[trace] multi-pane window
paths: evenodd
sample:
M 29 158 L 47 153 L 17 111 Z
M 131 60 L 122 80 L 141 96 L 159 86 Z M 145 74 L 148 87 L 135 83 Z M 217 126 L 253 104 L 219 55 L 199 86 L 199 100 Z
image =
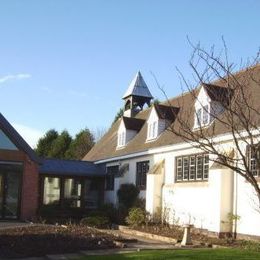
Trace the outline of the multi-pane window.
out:
M 197 127 L 204 126 L 208 125 L 210 120 L 210 108 L 208 104 L 196 110 L 195 116 L 196 122 L 195 126 Z
M 111 166 L 107 167 L 106 182 L 106 190 L 114 190 L 114 182 L 115 176 L 118 172 L 119 170 L 119 166 L 117 165 L 115 166 Z
M 209 107 L 210 106 L 206 105 L 204 106 L 203 107 L 203 116 L 202 121 L 203 125 L 205 125 L 209 123 Z
M 117 146 L 120 147 L 125 146 L 125 144 L 126 134 L 124 130 L 123 132 L 119 132 L 118 135 L 118 141 Z
M 189 181 L 202 180 L 206 180 L 208 179 L 209 169 L 209 155 L 207 154 L 197 154 L 199 155 L 194 155 L 177 157 L 176 160 L 176 181 Z
M 147 173 L 149 170 L 149 161 L 144 161 L 142 162 L 137 162 L 136 167 L 136 185 L 139 189 L 144 190 L 146 189 L 146 177 Z
M 148 128 L 147 139 L 155 139 L 157 137 L 157 133 L 158 123 L 157 121 L 154 121 L 148 124 Z
M 260 168 L 259 164 L 260 160 L 260 152 L 259 148 L 258 150 L 254 148 L 250 147 L 248 147 L 248 154 L 249 168 L 253 175 L 254 176 L 260 176 Z

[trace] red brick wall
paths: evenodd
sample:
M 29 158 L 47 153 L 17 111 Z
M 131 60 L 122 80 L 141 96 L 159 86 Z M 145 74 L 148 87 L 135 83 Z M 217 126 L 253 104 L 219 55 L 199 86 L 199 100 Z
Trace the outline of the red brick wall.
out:
M 28 156 L 25 156 L 23 177 L 22 180 L 21 200 L 20 215 L 20 219 L 25 220 L 29 220 L 35 217 L 37 212 L 39 199 L 39 172 L 38 165 L 29 159 Z

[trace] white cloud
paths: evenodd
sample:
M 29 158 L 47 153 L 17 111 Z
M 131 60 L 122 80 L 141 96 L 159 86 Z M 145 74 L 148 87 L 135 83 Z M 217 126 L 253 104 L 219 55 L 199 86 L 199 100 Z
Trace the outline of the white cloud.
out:
M 15 123 L 12 123 L 12 125 L 17 131 L 24 139 L 32 148 L 35 148 L 40 137 L 41 137 L 45 134 L 43 132 L 37 129 L 32 128 L 27 126 Z
M 6 83 L 6 82 L 14 80 L 19 80 L 31 78 L 32 76 L 31 74 L 21 73 L 17 74 L 9 74 L 5 76 L 0 77 L 0 84 Z

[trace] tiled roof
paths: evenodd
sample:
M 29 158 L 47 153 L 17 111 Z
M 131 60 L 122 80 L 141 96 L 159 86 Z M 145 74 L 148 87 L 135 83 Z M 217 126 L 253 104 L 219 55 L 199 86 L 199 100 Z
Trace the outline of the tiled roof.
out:
M 152 99 L 153 97 L 150 92 L 140 72 L 141 71 L 139 71 L 134 78 L 130 84 L 125 94 L 124 93 L 123 99 L 128 97 L 129 96 L 137 96 L 150 98 Z
M 21 136 L 15 129 L 6 119 L 0 112 L 0 127 L 2 130 L 15 145 L 18 149 L 25 152 L 29 157 L 32 161 L 39 163 L 42 161 L 40 159 L 34 151 Z
M 49 174 L 66 176 L 72 176 L 70 175 L 77 176 L 94 176 L 98 177 L 100 176 L 104 176 L 105 172 L 105 169 L 104 169 L 100 166 L 95 165 L 93 162 L 74 160 L 70 160 L 50 159 L 43 159 L 43 162 L 39 170 L 40 174 Z
M 106 159 L 110 159 L 114 157 L 134 154 L 134 153 L 147 151 L 148 149 L 161 147 L 185 142 L 180 137 L 176 135 L 171 131 L 164 130 L 158 138 L 151 142 L 146 142 L 147 136 L 147 123 L 144 124 L 136 136 L 122 149 L 116 149 L 117 145 L 117 131 L 119 126 L 120 120 L 117 120 L 103 137 L 89 152 L 82 160 L 95 161 Z M 195 97 L 200 89 L 200 86 L 191 93 L 187 92 L 177 97 L 170 99 L 163 104 L 165 107 L 170 105 L 176 108 L 180 108 L 178 113 L 190 126 L 192 129 L 194 122 L 194 109 Z M 258 107 L 260 110 L 260 87 L 258 82 L 260 82 L 260 66 L 256 66 L 253 70 L 256 80 L 251 80 L 247 86 L 250 90 L 251 95 L 250 99 L 251 103 Z M 218 100 L 217 94 L 221 90 L 225 92 L 225 83 L 222 79 L 209 85 L 211 99 L 222 101 L 222 99 Z M 231 130 L 216 121 L 214 125 L 214 134 L 225 134 Z M 138 113 L 135 118 L 144 120 L 148 119 L 152 107 L 149 108 Z M 176 120 L 174 120 L 169 128 L 173 125 L 175 130 L 181 129 L 180 122 Z M 235 74 L 237 79 L 243 81 L 246 70 Z M 206 129 L 209 134 L 212 129 L 213 125 L 212 125 Z M 220 115 L 224 117 L 224 114 Z

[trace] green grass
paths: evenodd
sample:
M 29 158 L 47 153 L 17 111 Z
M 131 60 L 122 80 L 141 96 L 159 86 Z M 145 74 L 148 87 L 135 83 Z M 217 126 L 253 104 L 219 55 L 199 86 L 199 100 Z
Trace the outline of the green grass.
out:
M 118 260 L 123 259 L 135 260 L 139 259 L 148 260 L 172 260 L 176 259 L 181 260 L 229 260 L 260 260 L 260 252 L 254 252 L 250 251 L 235 249 L 194 249 L 192 250 L 157 250 L 143 251 L 139 252 L 105 256 L 87 256 L 78 259 L 81 260 L 99 260 L 103 259 L 110 260 Z

